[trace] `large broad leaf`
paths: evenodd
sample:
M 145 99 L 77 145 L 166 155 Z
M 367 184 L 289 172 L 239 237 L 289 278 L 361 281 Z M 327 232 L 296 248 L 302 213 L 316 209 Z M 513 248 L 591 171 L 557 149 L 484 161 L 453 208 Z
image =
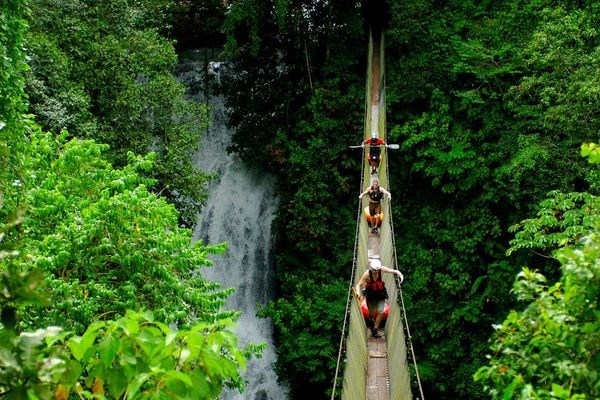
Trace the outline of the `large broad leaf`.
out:
M 113 332 L 112 334 L 108 334 L 99 342 L 98 349 L 100 354 L 100 358 L 107 370 L 111 365 L 116 356 L 120 346 L 120 342 Z
M 111 395 L 115 398 L 121 398 L 121 397 L 127 388 L 128 382 L 128 376 L 124 372 L 118 365 L 114 367 L 106 370 L 106 381 L 108 389 Z
M 105 322 L 96 322 L 89 326 L 83 336 L 75 336 L 69 339 L 67 346 L 71 351 L 75 359 L 84 363 L 87 362 L 92 353 L 95 349 L 94 344 L 96 339 L 98 335 L 98 330 L 105 326 Z
M 75 384 L 75 383 L 80 377 L 83 371 L 83 369 L 80 363 L 72 359 L 67 361 L 65 370 L 66 371 L 62 378 L 62 382 L 67 384 L 71 386 Z
M 595 164 L 596 164 L 600 163 L 600 147 L 598 144 L 592 143 L 584 143 L 581 147 L 581 154 L 583 157 L 587 157 L 589 162 Z
M 134 399 L 140 389 L 140 388 L 146 381 L 149 378 L 150 374 L 146 373 L 142 373 L 137 376 L 127 385 L 126 396 L 126 397 L 130 399 Z
M 190 387 L 193 387 L 193 383 L 191 377 L 183 372 L 173 370 L 167 372 L 163 375 L 162 379 L 162 381 L 163 379 L 168 386 L 170 382 L 175 381 L 181 382 Z

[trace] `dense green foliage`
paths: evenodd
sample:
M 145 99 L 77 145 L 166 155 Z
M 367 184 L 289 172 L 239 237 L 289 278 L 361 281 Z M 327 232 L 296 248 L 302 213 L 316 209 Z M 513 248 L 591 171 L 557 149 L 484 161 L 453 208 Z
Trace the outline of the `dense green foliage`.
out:
M 66 400 L 72 392 L 83 398 L 134 399 L 165 398 L 188 399 L 212 399 L 217 398 L 224 386 L 243 388 L 244 384 L 239 371 L 245 367 L 245 359 L 254 351 L 252 347 L 242 353 L 237 347 L 237 339 L 230 330 L 233 322 L 225 320 L 217 324 L 200 323 L 188 330 L 184 329 L 173 330 L 165 324 L 156 321 L 151 313 L 129 313 L 115 321 L 108 320 L 91 324 L 82 337 L 62 332 L 61 328 L 54 326 L 14 335 L 4 328 L 0 333 L 3 342 L 0 351 L 0 362 L 3 368 L 0 377 L 0 388 L 7 399 L 34 398 Z
M 108 147 L 83 138 L 64 143 L 66 132 L 55 138 L 50 134 L 43 134 L 40 127 L 24 114 L 27 108 L 22 74 L 27 68 L 22 47 L 26 10 L 24 1 L 7 1 L 0 8 L 0 39 L 3 68 L 0 74 L 0 118 L 2 175 L 0 181 L 0 336 L 0 397 L 10 399 L 48 399 L 65 400 L 69 398 L 141 399 L 157 398 L 212 399 L 218 397 L 224 386 L 242 390 L 245 384 L 241 375 L 246 358 L 259 354 L 263 347 L 251 344 L 240 350 L 233 331 L 236 313 L 219 311 L 230 291 L 202 279 L 195 269 L 211 264 L 206 255 L 224 249 L 224 245 L 206 246 L 201 242 L 191 243 L 191 230 L 179 228 L 176 208 L 147 190 L 153 181 L 139 173 L 151 171 L 154 152 L 142 157 L 128 153 L 129 163 L 121 169 L 113 168 L 104 155 Z M 79 336 L 58 326 L 46 326 L 50 322 L 84 334 Z M 150 311 L 134 312 L 130 308 Z
M 504 317 L 512 301 L 508 295 L 512 278 L 523 263 L 539 268 L 550 277 L 557 278 L 557 264 L 525 252 L 514 253 L 508 260 L 504 254 L 510 239 L 507 233 L 509 227 L 529 215 L 529 211 L 551 189 L 567 190 L 586 189 L 584 161 L 578 158 L 578 145 L 598 134 L 599 120 L 589 117 L 598 112 L 597 74 L 591 73 L 598 58 L 597 13 L 592 5 L 511 2 L 472 4 L 468 2 L 456 2 L 439 9 L 428 1 L 394 9 L 399 20 L 413 20 L 421 13 L 432 21 L 426 33 L 415 37 L 415 30 L 390 29 L 388 37 L 387 69 L 391 116 L 388 120 L 402 122 L 389 133 L 404 145 L 397 167 L 402 194 L 401 223 L 408 240 L 399 239 L 400 262 L 412 272 L 412 285 L 405 285 L 411 300 L 413 331 L 423 333 L 420 360 L 432 360 L 438 369 L 433 381 L 435 398 L 479 397 L 479 388 L 468 379 L 481 361 L 490 324 Z M 409 56 L 394 52 L 396 43 L 411 43 Z M 403 97 L 417 89 L 406 82 L 423 82 L 413 99 Z M 406 79 L 405 74 L 427 75 Z M 430 68 L 415 68 L 415 61 Z
M 524 237 L 518 233 L 509 257 L 510 228 L 530 215 L 549 190 L 578 193 L 555 199 L 559 215 L 574 201 L 574 207 L 584 207 L 595 189 L 586 182 L 586 163 L 577 156 L 580 143 L 596 139 L 600 129 L 598 79 L 598 4 L 589 1 L 479 2 L 460 0 L 447 2 L 390 0 L 390 18 L 385 34 L 388 141 L 401 143 L 401 149 L 390 158 L 391 190 L 394 195 L 393 209 L 399 264 L 407 279 L 404 288 L 408 313 L 427 398 L 446 399 L 486 397 L 472 376 L 484 362 L 493 323 L 503 320 L 516 301 L 509 295 L 513 279 L 523 264 L 539 269 L 551 280 L 560 276 L 559 264 L 517 245 Z M 350 209 L 354 204 L 360 157 L 344 148 L 362 139 L 366 41 L 357 4 L 283 1 L 275 4 L 257 0 L 234 2 L 225 25 L 237 73 L 224 89 L 234 109 L 231 121 L 236 130 L 234 148 L 248 160 L 273 167 L 280 177 L 282 205 L 278 219 L 278 277 L 282 291 L 272 310 L 280 334 L 278 368 L 299 393 L 302 383 L 321 380 L 323 369 L 312 350 L 322 333 L 312 327 L 310 312 L 302 313 L 304 302 L 327 297 L 328 282 L 348 277 L 356 216 Z M 316 337 L 303 347 L 291 349 L 286 345 L 307 332 Z M 580 223 L 568 218 L 557 220 L 563 228 Z M 292 319 L 283 317 L 291 310 L 298 310 Z M 340 286 L 339 302 L 347 297 Z M 313 295 L 306 295 L 306 281 Z M 547 235 L 543 240 L 562 240 Z M 329 314 L 318 317 L 329 321 Z
M 307 9 L 304 2 L 286 1 L 273 3 L 258 0 L 233 3 L 225 25 L 229 37 L 228 46 L 235 60 L 234 71 L 239 72 L 228 79 L 223 89 L 232 111 L 230 122 L 235 128 L 233 149 L 249 161 L 279 173 L 280 212 L 274 226 L 278 239 L 276 259 L 281 296 L 267 314 L 273 317 L 279 332 L 278 372 L 291 384 L 291 389 L 298 397 L 307 391 L 315 396 L 325 396 L 331 385 L 347 287 L 345 279 L 350 271 L 355 229 L 353 222 L 356 216 L 355 204 L 347 201 L 358 193 L 356 172 L 360 164 L 360 153 L 348 153 L 348 144 L 359 143 L 362 135 L 364 91 L 364 50 L 367 44 L 358 6 L 353 2 L 343 2 L 335 6 L 322 2 L 313 2 Z
M 3 307 L 3 323 L 43 329 L 25 344 L 28 333 L 11 335 L 10 349 L 56 361 L 56 371 L 31 367 L 31 358 L 14 358 L 41 388 L 59 381 L 61 360 L 76 366 L 93 378 L 79 382 L 81 390 L 118 396 L 124 387 L 103 372 L 110 361 L 126 360 L 134 345 L 123 336 L 122 325 L 141 323 L 139 334 L 154 343 L 173 336 L 161 323 L 168 321 L 186 325 L 181 334 L 193 332 L 196 319 L 209 324 L 227 317 L 216 310 L 226 293 L 190 273 L 216 247 L 189 246 L 189 231 L 178 229 L 177 218 L 189 225 L 202 201 L 205 177 L 192 167 L 190 156 L 206 123 L 206 109 L 185 100 L 185 90 L 170 74 L 177 61 L 172 33 L 181 47 L 224 45 L 235 73 L 222 81 L 235 130 L 233 152 L 279 175 L 280 210 L 276 221 L 278 299 L 263 312 L 275 320 L 278 338 L 277 371 L 291 383 L 293 398 L 307 392 L 324 399 L 331 385 L 352 260 L 361 156 L 346 147 L 362 140 L 363 130 L 367 32 L 358 2 L 237 0 L 232 2 L 151 0 L 141 2 L 32 0 L 27 49 L 31 66 L 26 82 L 32 112 L 45 130 L 66 131 L 77 140 L 53 139 L 26 121 L 22 72 L 28 71 L 21 48 L 27 16 L 21 0 L 2 2 L 1 34 L 0 139 L 1 182 L 6 204 L 2 212 L 8 224 L 20 223 L 3 242 L 3 279 L 11 304 Z M 479 2 L 475 1 L 390 0 L 385 35 L 388 140 L 402 145 L 389 159 L 398 262 L 406 277 L 403 290 L 426 398 L 444 399 L 524 396 L 566 398 L 584 394 L 597 397 L 597 359 L 593 357 L 596 324 L 597 272 L 593 263 L 598 251 L 594 236 L 579 244 L 597 224 L 598 171 L 590 172 L 577 152 L 582 142 L 599 142 L 599 5 L 592 1 Z M 31 297 L 41 278 L 32 265 L 41 267 L 57 308 L 43 314 L 42 298 Z M 72 343 L 85 341 L 45 326 L 57 322 L 81 335 L 97 319 L 103 320 L 87 332 L 89 355 Z M 165 379 L 185 393 L 191 375 L 169 374 Z M 214 381 L 216 388 L 229 379 L 237 386 L 239 376 L 227 368 Z M 128 308 L 152 308 L 158 324 L 144 314 L 123 315 Z M 483 367 L 493 326 L 497 327 L 490 366 Z M 227 353 L 239 361 L 228 333 L 219 329 Z M 172 365 L 169 340 L 158 362 Z M 151 189 L 173 201 L 181 213 L 151 193 Z M 514 276 L 526 265 L 515 286 L 516 300 L 510 295 Z M 31 204 L 21 223 L 18 205 Z M 148 388 L 163 378 L 146 375 Z M 57 353 L 53 343 L 67 344 L 64 353 Z M 591 158 L 598 157 L 594 145 L 586 145 Z M 485 388 L 471 378 L 476 371 Z M 23 146 L 28 128 L 32 141 Z M 528 325 L 533 314 L 541 320 Z
M 210 264 L 207 254 L 224 251 L 225 246 L 206 246 L 200 241 L 191 244 L 191 231 L 177 226 L 177 212 L 173 206 L 148 191 L 151 182 L 137 172 L 152 168 L 151 154 L 145 158 L 130 156 L 130 164 L 119 170 L 114 169 L 102 156 L 107 147 L 88 140 L 73 140 L 63 145 L 47 136 L 30 135 L 25 164 L 23 200 L 30 208 L 21 230 L 20 248 L 30 255 L 24 264 L 31 264 L 47 273 L 46 283 L 51 292 L 52 310 L 28 310 L 23 319 L 24 327 L 59 325 L 79 333 L 99 317 L 108 318 L 124 314 L 127 309 L 137 310 L 143 307 L 153 310 L 158 320 L 179 325 L 211 317 L 231 291 L 215 291 L 216 285 L 205 282 L 195 269 Z
M 562 263 L 562 280 L 550 285 L 544 276 L 529 269 L 524 269 L 514 287 L 514 292 L 519 300 L 531 303 L 522 311 L 511 311 L 502 325 L 495 326 L 495 341 L 492 347 L 493 355 L 489 366 L 481 368 L 475 376 L 477 380 L 484 380 L 486 389 L 494 398 L 511 399 L 591 399 L 600 396 L 598 381 L 600 369 L 599 349 L 600 337 L 600 324 L 598 320 L 598 289 L 600 282 L 597 261 L 599 254 L 597 238 L 593 237 L 581 250 L 565 249 L 557 254 Z
M 23 157 L 23 200 L 30 207 L 18 231 L 7 237 L 21 252 L 5 252 L 0 260 L 2 329 L 0 389 L 11 398 L 30 396 L 49 398 L 54 391 L 57 399 L 66 399 L 69 392 L 103 394 L 108 398 L 149 398 L 165 396 L 184 399 L 215 398 L 225 385 L 242 390 L 245 384 L 240 374 L 245 367 L 245 358 L 253 356 L 263 348 L 250 344 L 245 350 L 237 349 L 237 339 L 232 331 L 236 313 L 219 311 L 231 289 L 221 291 L 217 284 L 206 282 L 197 271 L 197 267 L 209 265 L 207 254 L 223 250 L 224 246 L 206 246 L 201 242 L 191 243 L 191 231 L 177 227 L 177 213 L 172 205 L 148 192 L 143 183 L 151 183 L 137 174 L 136 169 L 151 168 L 149 157 L 131 157 L 132 164 L 117 171 L 101 157 L 106 147 L 87 140 L 72 140 L 65 144 L 34 131 L 29 136 L 29 145 Z M 37 288 L 42 284 L 42 272 L 48 298 L 40 298 Z M 148 309 L 153 313 L 131 313 L 130 309 Z M 176 331 L 166 324 L 180 325 Z
M 27 70 L 27 66 L 22 48 L 22 43 L 26 28 L 24 1 L 16 0 L 12 1 L 4 1 L 0 6 L 0 51 L 0 82 L 4 82 L 0 87 L 0 142 L 0 185 L 0 196 L 2 196 L 3 189 L 9 182 L 10 178 L 18 174 L 19 165 L 17 153 L 23 142 L 24 131 L 23 126 L 20 122 L 26 109 L 23 99 L 25 95 L 23 87 L 23 72 Z
M 598 305 L 600 282 L 598 224 L 599 211 L 597 197 L 587 193 L 583 196 L 579 193 L 550 193 L 549 198 L 540 203 L 539 218 L 523 221 L 509 251 L 521 248 L 534 248 L 550 251 L 561 263 L 561 276 L 558 282 L 550 284 L 544 275 L 526 268 L 519 274 L 513 290 L 519 301 L 529 303 L 523 311 L 511 311 L 502 325 L 495 326 L 490 363 L 477 371 L 474 379 L 483 381 L 485 389 L 495 398 L 548 399 L 587 399 L 600 397 L 599 377 L 600 371 L 600 321 L 598 317 Z M 584 145 L 583 154 L 589 156 L 590 161 L 598 163 L 596 145 Z M 574 201 L 584 196 L 587 204 L 578 208 Z
M 208 177 L 195 169 L 191 161 L 192 152 L 198 148 L 200 134 L 208 124 L 206 107 L 186 100 L 184 87 L 172 74 L 178 59 L 171 41 L 161 34 L 168 25 L 168 17 L 171 2 L 159 0 L 137 2 L 119 1 L 77 1 L 67 3 L 51 0 L 31 0 L 31 25 L 27 39 L 31 70 L 27 80 L 27 90 L 33 112 L 43 128 L 56 132 L 67 130 L 74 135 L 93 139 L 110 145 L 110 158 L 118 167 L 127 163 L 127 153 L 145 154 L 151 150 L 157 153 L 152 176 L 157 179 L 156 190 L 178 206 L 183 224 L 190 226 L 195 222 L 195 215 L 205 198 L 204 186 Z

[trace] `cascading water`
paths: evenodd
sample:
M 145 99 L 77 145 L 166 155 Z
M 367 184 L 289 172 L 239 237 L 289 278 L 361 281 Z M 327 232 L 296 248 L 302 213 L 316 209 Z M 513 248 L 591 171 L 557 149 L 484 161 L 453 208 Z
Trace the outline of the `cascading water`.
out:
M 271 298 L 272 276 L 272 242 L 271 225 L 277 209 L 277 201 L 274 191 L 274 178 L 262 171 L 249 170 L 236 155 L 227 154 L 226 149 L 231 141 L 232 132 L 227 126 L 227 114 L 222 97 L 211 95 L 198 93 L 198 98 L 208 102 L 211 107 L 211 123 L 201 140 L 201 147 L 195 158 L 195 164 L 199 169 L 216 175 L 216 179 L 211 183 L 208 201 L 198 219 L 194 232 L 194 240 L 202 239 L 205 243 L 212 244 L 227 242 L 228 246 L 226 253 L 213 257 L 214 266 L 200 270 L 204 277 L 211 281 L 220 283 L 223 288 L 233 287 L 236 291 L 228 300 L 226 308 L 241 311 L 241 316 L 238 322 L 236 332 L 242 346 L 250 342 L 268 344 L 262 358 L 249 361 L 244 376 L 249 383 L 243 394 L 228 390 L 224 392 L 222 399 L 273 400 L 283 400 L 288 398 L 287 389 L 279 385 L 273 367 L 275 356 L 273 340 L 273 328 L 270 320 L 256 317 L 257 304 L 264 305 Z M 181 80 L 195 86 L 190 80 L 206 79 L 207 62 L 191 58 L 180 64 L 179 73 Z M 210 64 L 210 72 L 218 77 L 218 64 Z

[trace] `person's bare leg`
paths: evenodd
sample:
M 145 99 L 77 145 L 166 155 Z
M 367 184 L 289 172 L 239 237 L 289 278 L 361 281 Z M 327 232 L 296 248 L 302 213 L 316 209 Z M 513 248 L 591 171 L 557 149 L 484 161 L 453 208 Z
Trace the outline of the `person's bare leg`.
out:
M 381 222 L 380 218 L 380 214 L 376 214 L 373 218 L 373 222 L 372 227 L 373 229 L 377 229 L 380 226 Z
M 370 214 L 369 223 L 369 228 L 374 228 L 378 225 L 376 225 L 377 220 L 376 219 L 375 210 L 371 208 L 369 208 L 369 216 Z
M 381 314 L 380 312 L 375 320 L 375 329 L 378 330 L 381 324 L 381 322 L 383 318 L 383 314 L 381 311 Z
M 377 335 L 377 329 L 375 329 L 376 323 L 376 319 L 373 314 L 374 313 L 369 313 L 369 317 L 370 321 L 374 324 L 370 327 L 372 337 L 376 337 Z

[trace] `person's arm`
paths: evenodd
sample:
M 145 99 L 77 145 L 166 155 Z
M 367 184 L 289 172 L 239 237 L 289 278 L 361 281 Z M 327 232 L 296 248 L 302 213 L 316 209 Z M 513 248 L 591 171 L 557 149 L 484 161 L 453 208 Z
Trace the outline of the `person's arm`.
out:
M 362 300 L 363 296 L 362 290 L 362 286 L 365 284 L 367 273 L 366 271 L 361 277 L 355 288 L 355 290 L 358 296 L 359 296 L 359 300 L 363 301 Z
M 366 194 L 369 192 L 370 188 L 371 187 L 367 188 L 364 192 L 359 195 L 359 198 L 361 198 Z
M 396 275 L 400 278 L 400 283 L 402 283 L 404 279 L 403 275 L 399 270 L 393 269 L 386 267 L 382 266 L 381 268 L 382 272 L 392 273 Z
M 382 192 L 387 195 L 388 199 L 391 199 L 391 193 L 384 188 L 380 186 L 381 187 L 379 187 Z

